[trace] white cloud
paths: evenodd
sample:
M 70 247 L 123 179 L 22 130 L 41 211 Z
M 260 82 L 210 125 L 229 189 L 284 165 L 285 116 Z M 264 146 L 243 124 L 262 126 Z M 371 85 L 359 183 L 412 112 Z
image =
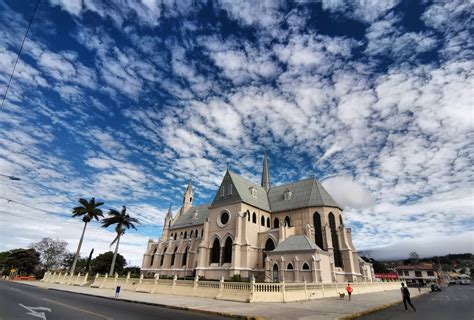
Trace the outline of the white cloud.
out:
M 324 187 L 338 204 L 344 208 L 365 209 L 374 206 L 374 200 L 368 189 L 353 180 L 352 177 L 346 176 L 339 176 L 337 177 L 332 177 L 325 180 L 322 183 Z

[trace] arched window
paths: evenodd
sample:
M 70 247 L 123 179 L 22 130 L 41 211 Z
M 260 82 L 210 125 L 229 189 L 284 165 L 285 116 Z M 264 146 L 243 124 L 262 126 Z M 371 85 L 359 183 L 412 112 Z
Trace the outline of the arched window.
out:
M 306 263 L 304 263 L 302 267 L 302 270 L 310 270 L 309 265 Z
M 210 263 L 219 263 L 220 257 L 220 243 L 218 238 L 215 238 L 211 251 Z
M 155 248 L 152 252 L 150 264 L 150 267 L 154 266 L 153 265 L 154 260 L 156 252 L 157 252 L 157 248 Z
M 261 226 L 265 226 L 265 218 L 262 214 L 261 219 Z
M 195 232 L 195 236 L 197 239 L 198 235 L 198 231 L 196 228 Z
M 267 256 L 267 252 L 272 251 L 275 249 L 275 245 L 272 239 L 270 238 L 268 238 L 265 243 L 265 247 L 263 253 L 263 265 L 265 262 L 265 260 Z
M 285 225 L 289 227 L 291 227 L 290 219 L 289 216 L 286 216 L 285 219 Z
M 274 220 L 274 228 L 279 228 L 279 220 L 280 219 L 276 218 Z
M 170 239 L 173 239 L 173 233 L 170 234 Z
M 203 237 L 203 229 L 201 229 L 201 237 Z
M 226 239 L 225 243 L 223 255 L 223 263 L 230 263 L 232 260 L 232 248 L 233 244 L 232 239 L 230 236 Z
M 315 212 L 313 216 L 313 223 L 315 231 L 315 242 L 318 247 L 322 249 L 324 249 L 323 244 L 323 238 L 322 231 L 321 218 L 320 214 L 317 212 Z
M 265 244 L 265 251 L 273 251 L 275 249 L 275 245 L 272 239 L 270 238 L 268 238 Z
M 267 228 L 270 228 L 270 218 L 267 217 L 266 224 Z
M 278 264 L 276 263 L 273 265 L 272 272 L 273 270 L 272 274 L 272 278 L 273 282 L 279 282 L 279 274 L 278 270 L 279 272 Z
M 227 193 L 229 195 L 233 194 L 232 193 L 232 184 L 229 184 L 227 188 L 228 188 Z
M 249 223 L 251 219 L 250 215 L 251 216 L 250 212 L 249 211 L 248 209 L 246 213 L 247 213 L 247 218 Z
M 220 196 L 223 197 L 224 197 L 225 193 L 225 189 L 224 186 L 221 186 L 220 191 Z
M 177 233 L 175 233 L 174 236 L 174 240 L 178 239 L 177 238 Z
M 291 270 L 292 271 L 294 269 L 292 264 L 290 263 L 288 263 L 287 268 L 287 270 Z
M 175 247 L 175 248 L 172 255 L 171 260 L 170 266 L 174 266 L 175 262 L 175 259 L 176 253 L 178 249 L 178 247 Z
M 252 222 L 255 223 L 257 223 L 257 217 L 255 212 L 253 212 L 252 218 Z
M 180 232 L 180 239 L 184 238 L 183 237 L 183 232 Z
M 334 258 L 335 266 L 338 267 L 343 267 L 342 259 L 338 241 L 337 230 L 336 231 L 335 219 L 334 215 L 331 211 L 328 216 L 329 218 L 329 224 L 331 231 L 331 236 L 333 244 L 334 252 Z
M 188 238 L 187 237 L 187 231 L 185 231 L 184 234 L 184 239 Z
M 339 215 L 340 225 L 343 225 L 342 214 Z
M 188 248 L 187 246 L 182 257 L 182 266 L 186 266 L 187 264 L 187 259 L 189 246 Z
M 164 247 L 161 257 L 160 263 L 160 267 L 163 265 L 164 261 L 165 254 L 167 249 L 167 247 Z

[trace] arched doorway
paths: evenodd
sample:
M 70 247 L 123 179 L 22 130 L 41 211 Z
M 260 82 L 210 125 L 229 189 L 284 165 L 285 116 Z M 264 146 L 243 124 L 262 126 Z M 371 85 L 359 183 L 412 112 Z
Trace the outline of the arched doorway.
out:
M 272 278 L 273 282 L 279 282 L 279 270 L 278 265 L 276 262 L 273 266 L 272 271 Z
M 279 228 L 279 220 L 280 219 L 276 218 L 274 220 L 274 228 Z

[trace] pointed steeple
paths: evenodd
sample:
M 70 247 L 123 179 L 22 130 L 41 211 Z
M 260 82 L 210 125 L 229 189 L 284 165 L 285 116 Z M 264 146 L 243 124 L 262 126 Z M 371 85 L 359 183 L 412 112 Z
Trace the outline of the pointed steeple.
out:
M 181 213 L 183 213 L 187 211 L 188 209 L 192 207 L 193 199 L 194 191 L 193 193 L 192 183 L 192 179 L 190 178 L 187 186 L 184 193 L 183 198 L 183 205 L 181 209 Z
M 172 219 L 172 204 L 170 203 L 169 209 L 167 215 L 166 214 L 166 219 Z
M 269 169 L 268 160 L 266 150 L 264 154 L 263 164 L 262 177 L 261 182 L 261 186 L 267 191 L 270 189 L 271 185 Z
M 190 178 L 188 184 L 186 188 L 185 193 L 188 193 L 193 194 L 192 182 L 192 178 Z

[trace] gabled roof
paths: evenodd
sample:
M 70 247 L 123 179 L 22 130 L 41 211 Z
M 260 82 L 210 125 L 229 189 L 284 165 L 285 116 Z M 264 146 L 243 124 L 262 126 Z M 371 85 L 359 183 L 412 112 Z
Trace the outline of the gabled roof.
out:
M 279 252 L 300 251 L 309 251 L 322 250 L 318 246 L 305 235 L 294 235 L 289 237 L 279 244 L 272 252 Z
M 332 198 L 317 179 L 313 178 L 310 178 L 302 180 L 296 182 L 273 187 L 269 190 L 268 194 L 271 210 L 273 212 L 285 211 L 299 208 L 324 206 L 341 208 Z M 291 192 L 291 197 L 287 200 L 284 199 L 284 192 L 287 190 Z
M 211 205 L 211 207 L 220 206 L 240 201 L 244 202 L 257 208 L 270 212 L 270 206 L 268 200 L 267 193 L 264 188 L 252 182 L 233 172 L 228 170 L 225 175 L 220 187 L 217 191 L 214 200 Z M 228 196 L 227 188 L 229 184 L 233 184 L 232 190 L 232 194 Z M 220 194 L 221 186 L 225 188 L 224 197 Z M 253 187 L 256 191 L 256 197 L 253 196 L 250 189 Z
M 186 227 L 203 224 L 205 220 L 209 214 L 209 204 L 202 204 L 200 205 L 194 206 L 188 209 L 188 210 L 178 217 L 176 221 L 171 225 L 170 229 L 175 229 L 179 228 Z M 194 213 L 197 212 L 196 218 Z

